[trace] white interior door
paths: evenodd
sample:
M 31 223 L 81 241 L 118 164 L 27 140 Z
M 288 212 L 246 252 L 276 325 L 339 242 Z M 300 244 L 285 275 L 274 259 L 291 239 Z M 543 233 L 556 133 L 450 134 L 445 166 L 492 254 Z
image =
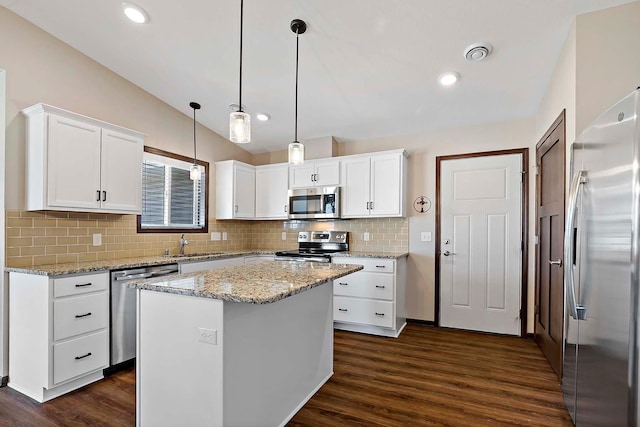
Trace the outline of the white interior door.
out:
M 520 335 L 521 251 L 521 201 L 522 193 L 521 154 L 512 154 L 447 160 L 441 161 L 440 178 L 440 209 L 441 213 L 440 256 L 440 326 L 507 334 Z

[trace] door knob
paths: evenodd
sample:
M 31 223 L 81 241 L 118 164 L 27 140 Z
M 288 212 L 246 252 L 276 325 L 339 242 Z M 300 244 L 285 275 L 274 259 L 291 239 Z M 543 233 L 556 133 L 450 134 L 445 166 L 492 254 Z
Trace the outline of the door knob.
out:
M 444 257 L 445 256 L 455 255 L 456 254 L 447 250 L 446 249 L 443 253 Z
M 560 268 L 562 265 L 562 259 L 559 259 L 555 260 L 548 260 L 548 263 L 551 265 L 558 265 Z

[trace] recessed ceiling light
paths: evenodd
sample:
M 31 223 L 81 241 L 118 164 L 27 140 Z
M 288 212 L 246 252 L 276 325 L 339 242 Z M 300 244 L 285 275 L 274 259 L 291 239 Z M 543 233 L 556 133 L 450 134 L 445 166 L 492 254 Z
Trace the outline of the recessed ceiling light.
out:
M 269 114 L 265 113 L 257 113 L 256 116 L 257 119 L 261 121 L 268 121 L 271 117 Z
M 450 86 L 454 84 L 459 80 L 460 76 L 460 74 L 456 72 L 446 72 L 448 73 L 444 73 L 439 76 L 439 83 L 443 86 Z
M 129 2 L 122 2 L 121 4 L 123 11 L 127 18 L 136 23 L 140 24 L 144 24 L 149 22 L 149 15 L 144 9 L 137 5 Z

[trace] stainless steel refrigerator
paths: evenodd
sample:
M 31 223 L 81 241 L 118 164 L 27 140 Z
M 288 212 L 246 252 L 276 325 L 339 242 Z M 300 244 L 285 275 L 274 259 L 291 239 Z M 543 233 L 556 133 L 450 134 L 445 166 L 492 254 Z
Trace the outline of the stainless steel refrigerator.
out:
M 640 259 L 640 129 L 638 121 L 640 102 L 640 90 L 636 90 L 599 116 L 573 143 L 571 153 L 571 182 L 568 200 L 564 242 L 565 248 L 565 299 L 566 303 L 564 353 L 562 387 L 567 408 L 577 426 L 638 426 L 638 292 Z

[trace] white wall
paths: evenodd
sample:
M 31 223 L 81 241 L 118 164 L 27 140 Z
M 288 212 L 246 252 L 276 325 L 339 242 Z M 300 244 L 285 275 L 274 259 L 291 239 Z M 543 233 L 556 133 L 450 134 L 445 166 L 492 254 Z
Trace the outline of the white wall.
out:
M 408 163 L 409 173 L 408 181 L 409 223 L 409 250 L 410 254 L 407 265 L 407 317 L 413 319 L 434 320 L 435 241 L 429 242 L 421 242 L 420 233 L 429 230 L 435 238 L 435 158 L 438 156 L 477 152 L 530 147 L 536 138 L 534 118 L 530 118 L 470 127 L 443 130 L 426 133 L 353 142 L 339 143 L 339 155 L 346 155 L 400 148 L 406 148 L 410 155 Z M 416 198 L 423 194 L 432 200 L 433 207 L 429 212 L 422 214 L 415 212 L 411 206 Z M 533 193 L 530 193 L 530 203 L 533 199 Z M 530 181 L 530 189 L 535 185 Z M 529 311 L 532 311 L 531 299 Z M 531 281 L 528 286 L 534 286 Z

